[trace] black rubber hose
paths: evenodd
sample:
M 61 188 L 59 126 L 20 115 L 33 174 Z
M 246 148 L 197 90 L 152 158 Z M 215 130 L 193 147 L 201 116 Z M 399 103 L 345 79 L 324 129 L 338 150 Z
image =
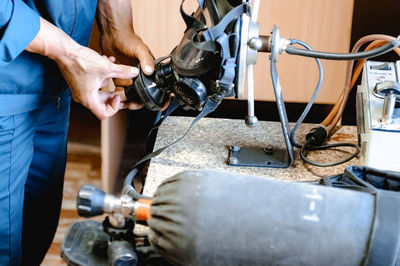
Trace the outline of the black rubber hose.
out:
M 133 186 L 133 183 L 134 179 L 138 173 L 140 171 L 136 168 L 133 168 L 128 174 L 125 179 L 124 182 L 124 186 L 123 191 L 134 200 L 143 199 L 152 199 L 152 197 L 146 196 L 141 194 L 137 192 Z
M 287 46 L 286 52 L 289 54 L 302 56 L 316 58 L 332 60 L 356 60 L 375 57 L 386 53 L 399 46 L 399 42 L 397 39 L 390 42 L 385 45 L 368 51 L 355 53 L 330 53 L 311 50 L 302 49 L 291 46 Z
M 134 179 L 134 178 L 137 174 L 138 173 L 138 169 L 137 168 L 133 168 L 128 174 L 125 178 L 123 185 L 125 186 L 130 185 L 132 185 L 132 183 Z

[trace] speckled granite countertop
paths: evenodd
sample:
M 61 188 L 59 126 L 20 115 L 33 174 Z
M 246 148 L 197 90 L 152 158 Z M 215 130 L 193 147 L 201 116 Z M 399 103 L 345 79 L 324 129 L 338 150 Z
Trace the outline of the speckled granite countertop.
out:
M 215 169 L 287 180 L 298 181 L 308 181 L 318 179 L 325 175 L 341 173 L 347 165 L 357 165 L 359 161 L 355 158 L 348 162 L 337 166 L 323 168 L 306 164 L 299 158 L 297 149 L 295 149 L 295 161 L 292 167 L 285 168 L 236 167 L 228 165 L 229 149 L 230 145 L 238 145 L 242 147 L 263 147 L 272 146 L 278 148 L 286 148 L 280 122 L 272 122 L 260 121 L 255 128 L 247 128 L 243 120 L 208 118 L 202 118 L 194 127 L 186 137 L 151 160 L 144 188 L 144 195 L 153 195 L 159 184 L 165 179 L 185 170 L 202 169 Z M 167 118 L 159 129 L 154 149 L 158 149 L 176 140 L 184 134 L 192 121 L 192 117 L 171 116 Z M 322 162 L 334 161 L 348 156 L 353 150 L 349 148 L 341 148 L 345 153 L 336 150 L 316 151 L 309 154 L 308 158 Z M 355 126 L 342 126 L 332 135 L 330 143 L 341 142 L 350 142 L 357 143 L 357 130 Z M 295 135 L 299 143 L 303 143 L 304 136 L 315 124 L 302 124 Z

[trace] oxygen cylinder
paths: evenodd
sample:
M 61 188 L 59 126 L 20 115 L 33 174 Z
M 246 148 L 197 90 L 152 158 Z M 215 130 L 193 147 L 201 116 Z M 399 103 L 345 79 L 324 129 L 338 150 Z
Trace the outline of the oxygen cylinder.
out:
M 216 171 L 188 171 L 165 180 L 158 188 L 152 200 L 148 224 L 151 231 L 149 238 L 152 245 L 158 253 L 174 264 L 181 265 L 345 265 L 361 265 L 366 262 L 375 215 L 375 195 L 368 193 L 311 184 L 288 182 L 252 176 L 248 176 Z

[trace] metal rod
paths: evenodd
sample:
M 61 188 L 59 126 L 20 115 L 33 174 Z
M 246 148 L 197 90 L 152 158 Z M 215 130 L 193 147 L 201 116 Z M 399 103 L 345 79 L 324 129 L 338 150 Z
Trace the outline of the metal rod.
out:
M 391 124 L 396 100 L 396 94 L 395 94 L 392 92 L 385 95 L 384 103 L 382 117 L 381 121 L 386 124 Z
M 254 96 L 254 66 L 251 62 L 247 67 L 247 90 L 248 100 L 247 98 L 248 104 L 248 115 L 245 122 L 248 127 L 253 127 L 257 124 L 258 120 L 256 116 L 255 117 Z M 255 23 L 257 20 L 260 2 L 259 0 L 254 0 L 253 4 L 251 17 L 251 21 Z
M 252 64 L 249 64 L 247 70 L 247 85 L 248 91 L 247 89 L 248 99 L 248 115 L 249 117 L 254 116 L 254 78 L 253 69 L 254 69 Z

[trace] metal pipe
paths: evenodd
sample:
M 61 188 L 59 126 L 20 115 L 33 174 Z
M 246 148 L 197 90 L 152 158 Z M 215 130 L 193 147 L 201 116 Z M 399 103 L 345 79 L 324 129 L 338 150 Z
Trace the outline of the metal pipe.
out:
M 253 64 L 249 64 L 247 68 L 247 92 L 248 100 L 247 98 L 248 104 L 248 115 L 245 120 L 246 125 L 249 127 L 253 127 L 257 124 L 258 120 L 256 116 L 255 117 L 254 104 L 254 83 Z

